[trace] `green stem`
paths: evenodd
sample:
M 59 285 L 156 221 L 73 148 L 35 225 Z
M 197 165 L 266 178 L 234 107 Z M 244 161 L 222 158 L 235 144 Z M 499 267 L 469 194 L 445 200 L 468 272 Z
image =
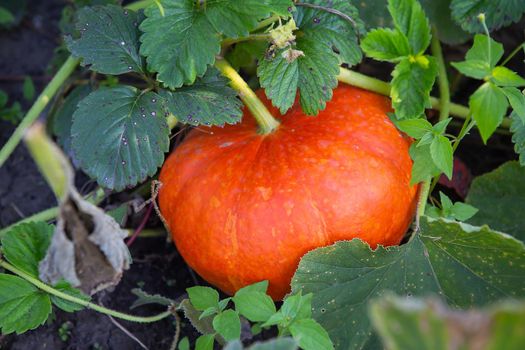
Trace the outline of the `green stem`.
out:
M 260 133 L 264 135 L 269 134 L 275 130 L 279 126 L 279 122 L 275 119 L 266 107 L 242 78 L 228 62 L 223 59 L 217 59 L 215 65 L 221 72 L 225 76 L 230 79 L 232 88 L 238 92 L 241 99 L 248 108 L 256 120 L 260 128 Z
M 425 210 L 430 190 L 430 187 L 431 179 L 429 178 L 422 182 L 420 186 L 420 190 L 417 208 L 416 214 L 416 218 L 417 222 L 419 222 L 419 218 L 424 215 Z
M 260 21 L 254 30 L 255 31 L 262 29 L 270 25 L 271 24 L 276 22 L 279 21 L 280 17 L 281 16 L 276 15 L 272 15 L 272 16 L 264 20 Z
M 340 68 L 340 73 L 338 76 L 338 80 L 344 83 L 381 94 L 386 96 L 390 96 L 391 87 L 389 83 L 383 81 L 345 68 Z M 468 107 L 450 102 L 449 109 L 449 114 L 462 119 L 468 119 L 470 111 Z M 433 109 L 440 110 L 441 106 L 440 100 L 431 96 L 430 100 Z M 505 117 L 500 127 L 506 128 L 510 128 L 510 119 Z
M 157 315 L 146 317 L 130 315 L 103 307 L 86 300 L 67 294 L 55 289 L 23 271 L 18 269 L 4 260 L 0 259 L 0 266 L 9 271 L 17 275 L 43 291 L 67 301 L 77 304 L 101 313 L 125 320 L 140 323 L 150 323 L 162 320 L 163 319 L 172 315 L 172 311 L 168 310 Z
M 264 34 L 252 34 L 247 36 L 236 38 L 227 38 L 222 41 L 222 45 L 223 47 L 227 47 L 240 42 L 252 40 L 259 41 L 269 41 L 271 40 L 271 36 L 270 34 L 266 34 L 262 33 Z
M 7 159 L 12 153 L 21 140 L 27 129 L 39 116 L 62 85 L 75 70 L 80 60 L 71 56 L 65 61 L 65 62 L 46 87 L 39 96 L 6 143 L 0 151 L 0 167 L 4 164 Z M 152 0 L 142 0 L 131 4 L 125 7 L 135 11 L 149 6 L 155 2 Z
M 524 48 L 525 48 L 525 42 L 524 42 L 514 49 L 509 55 L 501 64 L 503 66 L 504 66 L 519 52 Z
M 67 177 L 66 168 L 68 166 L 66 158 L 61 151 L 49 138 L 46 133 L 44 124 L 37 122 L 29 128 L 25 136 L 25 143 L 32 157 L 36 163 L 40 171 L 53 191 L 57 199 L 61 201 L 67 193 L 69 181 Z
M 39 116 L 51 99 L 69 76 L 70 76 L 77 66 L 79 62 L 79 60 L 70 56 L 37 99 L 31 108 L 15 130 L 7 142 L 0 151 L 0 168 L 14 150 L 21 140 L 27 129 Z
M 440 95 L 440 111 L 439 120 L 441 121 L 447 119 L 449 115 L 450 111 L 450 94 L 449 83 L 446 68 L 445 62 L 440 42 L 438 38 L 437 28 L 433 27 L 432 37 L 431 44 L 431 50 L 436 60 L 438 68 L 438 80 Z

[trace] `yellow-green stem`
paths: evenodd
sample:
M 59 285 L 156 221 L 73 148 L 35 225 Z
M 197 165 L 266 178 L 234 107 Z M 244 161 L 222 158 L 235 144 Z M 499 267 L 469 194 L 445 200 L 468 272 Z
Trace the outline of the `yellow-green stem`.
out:
M 150 323 L 158 321 L 170 316 L 172 313 L 171 309 L 157 315 L 146 317 L 136 316 L 127 314 L 106 308 L 102 306 L 93 303 L 59 291 L 28 274 L 5 261 L 0 258 L 0 267 L 1 267 L 17 275 L 43 291 L 67 301 L 77 304 L 101 313 L 125 320 L 140 323 Z
M 432 37 L 431 44 L 431 50 L 434 57 L 435 57 L 438 68 L 438 83 L 440 94 L 440 112 L 439 119 L 440 121 L 444 120 L 449 117 L 450 105 L 450 94 L 449 83 L 446 68 L 445 62 L 440 42 L 438 38 L 437 28 L 433 27 Z
M 417 207 L 416 216 L 418 222 L 419 222 L 419 218 L 424 215 L 425 210 L 428 198 L 430 187 L 431 182 L 431 178 L 429 176 L 429 178 L 422 182 L 420 186 L 418 203 Z
M 259 126 L 261 134 L 269 134 L 279 126 L 279 122 L 275 119 L 266 107 L 253 91 L 232 66 L 225 60 L 220 58 L 216 60 L 215 65 L 225 77 L 229 78 L 233 89 L 239 93 L 241 99 L 250 111 L 256 120 Z
M 53 191 L 58 200 L 61 200 L 67 193 L 68 180 L 65 168 L 67 161 L 60 150 L 51 140 L 46 134 L 45 127 L 41 122 L 37 122 L 28 129 L 24 139 L 30 153 L 37 165 L 40 171 Z
M 387 96 L 390 96 L 391 87 L 389 83 L 345 68 L 340 68 L 340 72 L 338 76 L 338 81 Z M 460 104 L 450 103 L 449 108 L 449 114 L 462 119 L 466 119 L 469 115 L 469 108 Z M 431 96 L 430 100 L 433 109 L 440 110 L 441 106 L 439 99 Z M 510 128 L 510 119 L 505 117 L 500 127 L 506 128 Z
M 269 41 L 271 40 L 271 36 L 270 34 L 266 34 L 262 33 L 264 34 L 252 34 L 247 36 L 235 38 L 227 38 L 222 41 L 222 48 L 227 47 L 236 43 L 252 40 L 259 41 Z

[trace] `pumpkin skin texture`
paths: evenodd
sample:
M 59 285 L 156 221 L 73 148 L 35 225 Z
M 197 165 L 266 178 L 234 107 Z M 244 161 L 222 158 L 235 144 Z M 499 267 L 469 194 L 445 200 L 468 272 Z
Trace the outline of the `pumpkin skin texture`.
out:
M 411 141 L 397 130 L 386 115 L 391 111 L 390 100 L 382 96 L 343 84 L 335 89 L 333 98 L 317 117 L 305 116 L 297 104 L 283 117 L 259 90 L 258 95 L 274 116 L 280 116 L 281 126 L 269 135 L 258 135 L 255 120 L 246 109 L 241 124 L 202 130 L 194 129 L 169 157 L 161 170 L 159 200 L 160 210 L 168 225 L 177 248 L 185 260 L 201 277 L 230 295 L 244 286 L 263 280 L 269 280 L 268 293 L 277 301 L 290 291 L 290 281 L 301 257 L 310 250 L 342 240 L 363 239 L 374 249 L 378 244 L 387 246 L 399 244 L 414 216 L 418 188 L 410 185 L 412 163 L 408 151 Z

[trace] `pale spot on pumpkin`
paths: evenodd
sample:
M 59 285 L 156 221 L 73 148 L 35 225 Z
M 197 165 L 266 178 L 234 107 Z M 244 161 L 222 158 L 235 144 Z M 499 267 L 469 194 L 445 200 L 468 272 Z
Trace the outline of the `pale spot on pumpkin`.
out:
M 210 205 L 211 203 L 212 207 L 216 208 L 220 207 L 221 203 L 217 197 L 213 196 L 210 200 Z
M 261 187 L 257 187 L 257 189 L 260 193 L 263 199 L 264 200 L 266 201 L 270 199 L 272 194 L 272 190 L 271 188 Z
M 294 207 L 294 203 L 292 202 L 286 202 L 284 205 L 284 206 L 287 216 L 290 216 Z

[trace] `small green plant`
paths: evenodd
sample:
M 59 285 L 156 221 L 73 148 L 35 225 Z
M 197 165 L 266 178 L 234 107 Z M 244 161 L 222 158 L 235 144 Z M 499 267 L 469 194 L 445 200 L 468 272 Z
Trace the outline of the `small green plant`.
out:
M 58 333 L 59 337 L 63 342 L 67 342 L 71 334 L 71 330 L 73 329 L 73 324 L 69 321 L 67 321 L 63 323 L 58 330 Z
M 242 318 L 251 322 L 251 335 L 257 335 L 264 330 L 276 325 L 279 337 L 292 336 L 299 346 L 304 350 L 325 349 L 333 349 L 333 345 L 327 333 L 320 324 L 312 318 L 312 294 L 301 295 L 301 293 L 287 296 L 283 301 L 282 307 L 278 310 L 270 296 L 266 294 L 269 282 L 263 281 L 240 289 L 234 296 L 220 300 L 218 292 L 214 288 L 197 286 L 187 289 L 191 306 L 199 311 L 198 320 L 192 319 L 193 323 L 211 323 L 211 327 L 197 327 L 203 330 L 207 328 L 214 332 L 206 332 L 197 339 L 195 349 L 199 350 L 212 349 L 214 340 L 234 341 L 240 339 Z M 233 302 L 234 309 L 227 307 Z

